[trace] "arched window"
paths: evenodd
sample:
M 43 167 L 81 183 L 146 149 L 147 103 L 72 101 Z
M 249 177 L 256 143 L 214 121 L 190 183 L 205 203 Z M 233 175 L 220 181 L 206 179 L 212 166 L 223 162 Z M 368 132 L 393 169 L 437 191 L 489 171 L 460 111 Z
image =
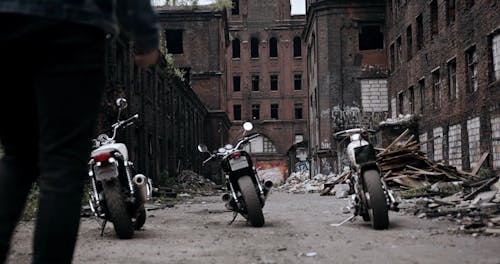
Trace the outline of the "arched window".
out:
M 300 37 L 294 37 L 293 42 L 293 53 L 294 57 L 301 57 L 301 41 Z
M 232 40 L 232 57 L 235 58 L 240 58 L 240 40 L 237 38 L 236 38 Z
M 259 56 L 259 40 L 256 38 L 251 38 L 251 58 L 258 58 Z
M 269 56 L 272 57 L 278 57 L 278 42 L 276 38 L 272 37 L 269 41 Z
M 249 152 L 252 153 L 277 153 L 277 149 L 273 142 L 267 137 L 262 135 L 252 140 L 251 143 L 246 145 L 244 149 Z

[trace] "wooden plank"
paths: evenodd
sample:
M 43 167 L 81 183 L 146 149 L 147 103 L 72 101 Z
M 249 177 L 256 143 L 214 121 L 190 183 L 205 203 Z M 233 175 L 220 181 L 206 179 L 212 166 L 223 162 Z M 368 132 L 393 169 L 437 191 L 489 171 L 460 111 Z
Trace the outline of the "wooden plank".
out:
M 391 147 L 395 145 L 400 139 L 407 135 L 410 131 L 409 129 L 406 129 L 403 133 L 398 136 L 390 145 L 385 148 L 386 149 L 377 155 L 381 155 L 388 151 Z
M 499 179 L 497 177 L 493 177 L 495 178 L 492 178 L 485 183 L 469 194 L 465 196 L 464 195 L 464 200 L 468 200 L 473 198 L 480 192 L 481 192 L 487 188 Z
M 484 152 L 486 153 L 483 153 L 475 168 L 473 169 L 472 174 L 476 176 L 479 171 L 482 165 L 488 156 L 489 154 L 489 152 Z

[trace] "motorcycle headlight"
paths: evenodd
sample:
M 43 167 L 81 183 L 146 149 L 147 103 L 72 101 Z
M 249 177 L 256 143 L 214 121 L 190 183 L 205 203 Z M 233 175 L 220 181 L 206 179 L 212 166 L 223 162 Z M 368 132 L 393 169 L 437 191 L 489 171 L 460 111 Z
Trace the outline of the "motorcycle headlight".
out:
M 233 149 L 233 145 L 229 144 L 227 144 L 226 146 L 225 144 L 225 149 L 229 150 Z
M 223 149 L 222 147 L 218 149 L 219 154 L 220 153 L 224 153 L 226 151 L 224 147 Z

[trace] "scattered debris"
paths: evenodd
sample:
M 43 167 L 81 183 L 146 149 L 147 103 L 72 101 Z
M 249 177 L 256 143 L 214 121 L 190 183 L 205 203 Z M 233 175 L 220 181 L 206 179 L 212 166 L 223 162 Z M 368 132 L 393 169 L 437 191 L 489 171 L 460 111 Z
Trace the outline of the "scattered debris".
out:
M 286 179 L 285 183 L 277 187 L 275 189 L 285 191 L 291 193 L 312 193 L 319 192 L 324 189 L 324 184 L 335 181 L 337 175 L 333 174 L 328 175 L 316 174 L 313 178 L 309 178 L 309 172 L 297 172 L 293 173 Z

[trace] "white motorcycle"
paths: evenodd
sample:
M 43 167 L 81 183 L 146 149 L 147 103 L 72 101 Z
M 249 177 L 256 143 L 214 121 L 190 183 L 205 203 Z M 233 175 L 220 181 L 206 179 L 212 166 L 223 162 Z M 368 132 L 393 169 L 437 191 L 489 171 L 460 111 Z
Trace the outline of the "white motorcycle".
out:
M 97 138 L 93 140 L 94 146 L 89 163 L 89 174 L 91 186 L 89 203 L 91 209 L 94 214 L 101 222 L 101 235 L 103 234 L 105 226 L 108 220 L 112 222 L 117 236 L 122 239 L 127 239 L 132 237 L 135 230 L 139 230 L 144 225 L 146 218 L 145 202 L 151 198 L 152 185 L 149 179 L 142 174 L 135 174 L 133 164 L 129 159 L 127 148 L 125 144 L 115 142 L 115 138 L 118 130 L 132 125 L 137 118 L 138 120 L 138 114 L 124 120 L 120 120 L 121 111 L 127 107 L 127 101 L 123 98 L 119 98 L 116 102 L 119 110 L 118 115 L 118 121 L 111 126 L 112 130 L 112 136 L 110 137 L 106 134 L 100 134 Z

